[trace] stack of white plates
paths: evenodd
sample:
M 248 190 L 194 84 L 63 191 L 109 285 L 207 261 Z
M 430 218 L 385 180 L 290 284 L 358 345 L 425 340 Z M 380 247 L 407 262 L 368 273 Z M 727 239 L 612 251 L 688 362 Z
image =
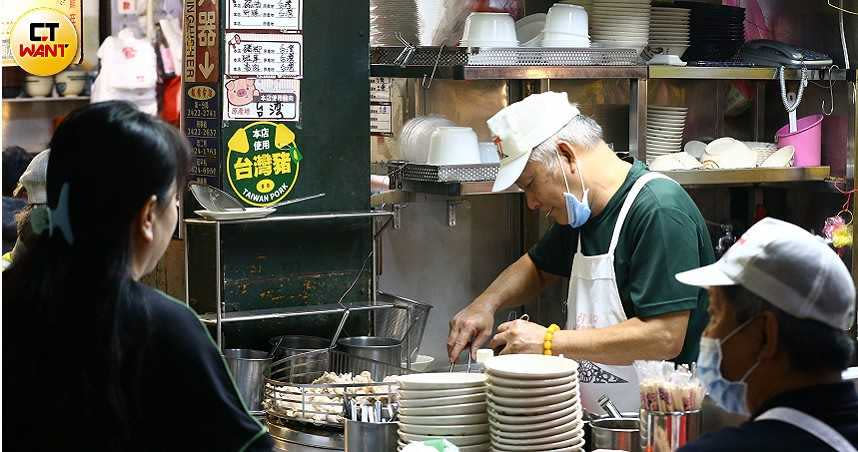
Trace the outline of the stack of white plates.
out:
M 420 442 L 438 438 L 443 438 L 458 446 L 461 452 L 483 452 L 489 450 L 490 442 L 486 397 L 486 375 L 478 373 L 438 373 L 407 375 L 399 378 L 399 438 L 399 450 L 411 442 Z
M 653 50 L 654 54 L 682 56 L 690 45 L 690 9 L 663 7 L 652 7 L 650 20 L 649 41 L 648 47 Z
M 415 0 L 370 0 L 370 46 L 402 46 L 397 36 L 399 34 L 412 45 L 419 45 L 419 19 L 417 7 Z
M 646 152 L 648 163 L 660 156 L 682 151 L 682 141 L 688 108 L 650 105 L 647 112 L 647 148 Z
M 489 402 L 489 416 L 492 450 L 500 452 L 527 451 L 548 451 L 565 452 L 582 451 L 585 446 L 580 395 L 578 387 L 578 363 L 562 357 L 524 354 L 501 356 L 490 359 L 486 364 L 488 374 Z
M 400 132 L 398 141 L 400 154 L 400 158 L 418 164 L 426 164 L 430 148 L 431 138 L 432 133 L 439 127 L 451 127 L 456 125 L 454 123 L 442 117 L 436 116 L 419 116 L 409 121 L 405 124 Z
M 603 47 L 633 48 L 642 51 L 647 45 L 649 39 L 650 23 L 650 0 L 594 0 L 589 20 L 591 31 L 591 38 L 594 44 Z

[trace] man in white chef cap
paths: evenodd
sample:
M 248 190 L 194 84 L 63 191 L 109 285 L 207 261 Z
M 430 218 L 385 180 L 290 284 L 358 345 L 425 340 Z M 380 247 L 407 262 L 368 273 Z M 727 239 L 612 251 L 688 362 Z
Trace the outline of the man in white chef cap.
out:
M 447 349 L 453 362 L 464 349 L 473 353 L 491 338 L 492 347 L 504 353 L 560 354 L 580 361 L 579 379 L 584 408 L 592 412 L 602 412 L 596 400 L 605 393 L 623 411 L 634 411 L 639 406 L 639 393 L 633 360 L 672 360 L 687 364 L 697 358 L 699 339 L 706 324 L 707 291 L 681 284 L 671 275 L 714 262 L 714 253 L 703 216 L 683 188 L 663 175 L 649 172 L 643 163 L 622 161 L 603 140 L 601 127 L 570 103 L 565 93 L 549 92 L 533 95 L 498 112 L 488 122 L 502 157 L 494 191 L 504 191 L 515 183 L 524 193 L 529 207 L 551 217 L 556 223 L 532 249 L 499 275 L 485 291 L 452 319 Z M 569 288 L 564 317 L 549 327 L 522 320 L 501 324 L 492 340 L 495 312 L 517 306 L 537 297 L 543 289 L 569 277 Z
M 858 394 L 853 383 L 843 381 L 842 373 L 854 360 L 855 344 L 846 331 L 855 320 L 855 287 L 850 273 L 839 257 L 823 240 L 796 226 L 776 219 L 765 218 L 750 228 L 717 263 L 675 275 L 678 280 L 691 286 L 708 288 L 710 295 L 710 320 L 701 340 L 697 372 L 711 399 L 724 410 L 751 418 L 749 422 L 705 436 L 681 449 L 685 452 L 778 450 L 782 452 L 799 451 L 824 451 L 855 452 L 858 445 Z
M 33 158 L 20 178 L 19 183 L 14 192 L 15 196 L 26 195 L 27 203 L 26 207 L 16 214 L 16 227 L 18 236 L 12 251 L 3 255 L 0 259 L 0 270 L 4 270 L 11 266 L 15 259 L 26 251 L 27 244 L 33 240 L 29 222 L 30 215 L 34 208 L 47 203 L 46 185 L 47 181 L 47 172 L 50 150 L 46 149 L 38 154 Z

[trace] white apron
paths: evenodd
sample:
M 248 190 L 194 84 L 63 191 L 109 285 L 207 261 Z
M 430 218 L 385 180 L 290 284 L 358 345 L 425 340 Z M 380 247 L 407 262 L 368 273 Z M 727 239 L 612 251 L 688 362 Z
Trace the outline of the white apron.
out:
M 572 329 L 605 328 L 628 320 L 623 308 L 616 280 L 614 261 L 614 254 L 622 228 L 628 213 L 637 196 L 647 182 L 657 179 L 671 179 L 659 173 L 647 173 L 639 178 L 633 185 L 624 202 L 615 224 L 609 248 L 606 254 L 591 256 L 583 255 L 581 249 L 581 238 L 579 233 L 577 249 L 572 265 L 567 302 L 567 328 Z M 603 413 L 597 401 L 603 394 L 607 394 L 621 412 L 639 411 L 639 385 L 633 366 L 618 366 L 592 363 L 588 361 L 580 361 L 579 375 L 581 396 L 584 409 L 592 413 Z
M 768 420 L 775 420 L 790 424 L 816 437 L 836 451 L 841 452 L 856 452 L 856 448 L 838 432 L 828 425 L 818 419 L 803 412 L 795 409 L 784 407 L 776 407 L 765 412 L 755 419 L 755 421 Z

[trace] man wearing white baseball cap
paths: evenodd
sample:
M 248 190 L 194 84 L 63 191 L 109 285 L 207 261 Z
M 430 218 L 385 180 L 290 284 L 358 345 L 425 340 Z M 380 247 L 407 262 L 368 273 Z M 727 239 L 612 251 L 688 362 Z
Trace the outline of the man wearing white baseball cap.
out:
M 4 270 L 10 266 L 18 256 L 25 252 L 27 243 L 31 241 L 32 232 L 29 227 L 30 214 L 34 208 L 47 202 L 47 169 L 50 151 L 48 148 L 40 153 L 33 158 L 20 178 L 14 194 L 17 198 L 23 191 L 26 195 L 27 204 L 16 216 L 17 239 L 11 252 L 4 254 L 0 260 L 0 270 Z
M 603 140 L 601 127 L 570 103 L 565 93 L 549 92 L 533 95 L 498 112 L 488 122 L 503 160 L 493 189 L 500 192 L 515 184 L 523 190 L 530 209 L 543 211 L 556 222 L 539 243 L 497 277 L 490 287 L 452 320 L 447 348 L 452 362 L 469 346 L 472 354 L 492 336 L 495 314 L 499 309 L 517 306 L 536 298 L 544 288 L 569 277 L 569 289 L 562 319 L 548 327 L 522 320 L 500 324 L 490 346 L 504 353 L 562 354 L 581 362 L 579 377 L 584 408 L 599 413 L 598 397 L 606 393 L 621 411 L 635 411 L 639 405 L 639 391 L 632 361 L 642 359 L 662 359 L 688 363 L 696 360 L 699 338 L 706 323 L 706 291 L 682 285 L 672 277 L 675 273 L 714 262 L 714 254 L 704 218 L 683 188 L 663 175 L 648 172 L 642 162 L 628 163 L 620 159 Z
M 676 279 L 691 286 L 708 288 L 710 295 L 710 320 L 701 340 L 697 371 L 712 401 L 727 411 L 751 417 L 749 422 L 705 436 L 683 448 L 682 452 L 775 450 L 782 451 L 855 451 L 858 444 L 858 394 L 853 383 L 843 381 L 841 375 L 854 359 L 855 346 L 847 331 L 855 319 L 855 289 L 850 273 L 838 256 L 823 240 L 794 225 L 767 217 L 750 228 L 716 264 L 677 274 Z

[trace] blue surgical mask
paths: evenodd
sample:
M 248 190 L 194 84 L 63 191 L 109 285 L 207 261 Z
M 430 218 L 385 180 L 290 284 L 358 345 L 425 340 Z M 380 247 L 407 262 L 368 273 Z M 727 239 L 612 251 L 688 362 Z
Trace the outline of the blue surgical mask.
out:
M 577 173 L 578 173 L 583 191 L 583 201 L 579 201 L 577 197 L 570 192 L 568 181 L 565 175 L 565 171 L 561 171 L 567 191 L 563 193 L 569 224 L 572 228 L 578 228 L 587 222 L 591 215 L 591 211 L 588 198 L 589 190 L 585 188 L 581 171 L 581 166 L 579 161 Z M 555 150 L 559 161 L 560 159 L 559 153 Z
M 729 412 L 746 416 L 750 415 L 747 405 L 747 379 L 750 375 L 760 364 L 759 360 L 749 369 L 739 381 L 729 381 L 721 375 L 722 351 L 722 344 L 732 337 L 750 323 L 754 319 L 749 319 L 722 339 L 701 337 L 699 354 L 697 362 L 697 375 L 703 383 L 711 399 L 720 407 Z

